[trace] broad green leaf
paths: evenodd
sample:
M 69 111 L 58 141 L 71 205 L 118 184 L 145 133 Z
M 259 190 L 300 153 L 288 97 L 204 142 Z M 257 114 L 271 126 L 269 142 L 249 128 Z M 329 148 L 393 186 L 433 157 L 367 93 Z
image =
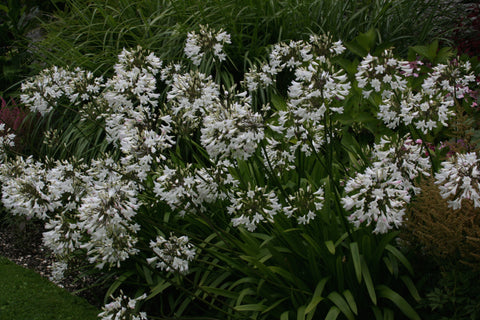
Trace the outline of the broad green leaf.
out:
M 152 290 L 151 288 L 151 293 L 147 296 L 146 300 L 148 300 L 163 292 L 166 289 L 171 286 L 171 283 L 168 282 L 164 280 L 161 280 Z
M 376 38 L 377 34 L 376 30 L 373 27 L 366 32 L 364 33 L 360 33 L 355 39 L 357 42 L 365 51 L 370 52 L 373 48 L 376 42 Z
M 377 300 L 375 291 L 369 270 L 364 258 L 362 257 L 361 256 L 362 267 L 362 271 L 363 279 L 365 280 L 365 284 L 367 288 L 368 293 L 374 305 L 377 305 Z
M 349 306 L 355 315 L 358 315 L 358 311 L 356 303 L 354 298 L 351 292 L 348 289 L 343 292 L 343 295 Z
M 278 95 L 274 94 L 272 94 L 271 97 L 270 101 L 271 101 L 273 107 L 278 111 L 282 111 L 287 109 L 287 105 L 284 99 Z
M 265 310 L 266 308 L 267 310 L 267 306 L 264 305 L 259 303 L 260 304 L 248 304 L 244 305 L 236 306 L 233 308 L 237 311 L 244 312 L 260 312 Z
M 286 312 L 283 312 L 280 318 L 280 320 L 288 320 L 289 318 L 289 311 L 284 311 Z
M 406 300 L 399 294 L 387 286 L 383 285 L 378 285 L 376 289 L 380 298 L 381 297 L 387 299 L 394 303 L 409 319 L 420 320 L 419 316 Z
M 237 299 L 239 295 L 237 292 L 233 292 L 229 290 L 222 289 L 215 287 L 204 286 L 200 286 L 201 289 L 207 292 L 217 295 L 230 298 L 233 299 Z
M 358 244 L 357 242 L 353 242 L 351 243 L 350 244 L 350 249 L 352 256 L 352 258 L 358 283 L 360 284 L 361 283 L 362 275 L 361 265 L 359 249 Z
M 413 298 L 418 302 L 420 302 L 421 298 L 415 285 L 411 278 L 405 275 L 404 275 L 400 277 L 408 289 Z
M 389 244 L 385 246 L 385 249 L 394 255 L 405 267 L 410 273 L 411 274 L 413 275 L 414 272 L 412 267 L 410 263 L 406 257 L 396 248 L 393 246 Z
M 297 320 L 305 320 L 305 306 L 302 306 L 297 309 Z
M 329 240 L 324 242 L 326 243 L 325 244 L 329 252 L 333 255 L 335 254 L 336 249 L 334 244 L 333 241 Z
M 319 302 L 321 302 L 324 298 L 322 297 L 322 293 L 324 289 L 326 284 L 330 277 L 325 277 L 319 281 L 314 292 L 312 299 L 306 308 L 305 313 L 308 314 L 317 306 Z
M 337 319 L 337 318 L 340 313 L 340 311 L 338 307 L 334 306 L 332 306 L 327 314 L 325 318 L 325 320 L 333 320 Z
M 330 293 L 327 297 L 330 300 L 335 304 L 346 317 L 350 320 L 354 320 L 354 316 L 348 304 L 343 297 L 339 293 L 334 291 Z

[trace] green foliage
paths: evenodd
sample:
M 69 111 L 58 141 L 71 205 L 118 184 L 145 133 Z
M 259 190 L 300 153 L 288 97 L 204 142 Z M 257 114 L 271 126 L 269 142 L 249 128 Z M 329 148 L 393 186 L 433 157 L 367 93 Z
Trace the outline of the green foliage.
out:
M 164 60 L 180 57 L 187 32 L 197 29 L 202 24 L 218 29 L 223 28 L 232 35 L 232 45 L 229 54 L 231 64 L 230 71 L 242 74 L 256 61 L 263 58 L 268 46 L 277 42 L 292 39 L 302 39 L 313 33 L 329 33 L 335 38 L 348 42 L 352 40 L 361 32 L 369 35 L 375 33 L 375 43 L 394 44 L 400 50 L 405 50 L 410 45 L 425 42 L 435 36 L 435 22 L 442 17 L 448 16 L 448 12 L 432 0 L 413 2 L 408 0 L 396 1 L 387 0 L 379 1 L 294 1 L 290 0 L 274 1 L 224 1 L 212 0 L 204 1 L 190 0 L 181 2 L 165 0 L 131 1 L 122 0 L 92 1 L 66 0 L 66 12 L 59 12 L 56 21 L 42 25 L 46 32 L 46 38 L 40 45 L 40 59 L 48 64 L 78 66 L 101 74 L 110 72 L 113 60 L 122 48 L 130 48 L 140 45 L 144 48 L 153 50 Z
M 478 300 L 479 290 L 479 272 L 468 268 L 459 266 L 460 267 L 454 267 L 438 273 L 428 273 L 424 274 L 424 279 L 428 276 L 432 277 L 426 286 L 421 290 L 425 292 L 425 296 L 421 303 L 425 314 L 424 319 L 441 319 L 470 320 L 477 319 L 480 314 L 480 304 Z

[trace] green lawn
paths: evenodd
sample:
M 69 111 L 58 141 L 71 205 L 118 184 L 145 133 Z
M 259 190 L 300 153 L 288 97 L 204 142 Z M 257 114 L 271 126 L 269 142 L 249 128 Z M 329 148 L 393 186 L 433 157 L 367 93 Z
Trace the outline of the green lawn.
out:
M 100 311 L 89 304 L 84 299 L 74 296 L 67 291 L 58 287 L 33 271 L 21 267 L 15 264 L 4 257 L 0 257 L 0 320 L 83 320 L 98 319 L 97 315 Z

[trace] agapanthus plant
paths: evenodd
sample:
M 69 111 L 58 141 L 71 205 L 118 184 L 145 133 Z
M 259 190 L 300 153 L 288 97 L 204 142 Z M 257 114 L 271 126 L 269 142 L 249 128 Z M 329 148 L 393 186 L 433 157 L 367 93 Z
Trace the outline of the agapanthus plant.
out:
M 398 307 L 397 293 L 388 286 L 398 278 L 397 270 L 388 266 L 401 263 L 407 270 L 411 269 L 401 253 L 390 244 L 386 234 L 403 223 L 405 208 L 419 192 L 415 181 L 432 173 L 431 159 L 425 149 L 426 141 L 419 138 L 449 124 L 455 103 L 470 90 L 473 80 L 468 64 L 456 63 L 431 67 L 395 58 L 389 50 L 378 56 L 366 55 L 352 75 L 339 62 L 346 47 L 328 35 L 273 45 L 269 58 L 255 66 L 237 85 L 226 86 L 219 75 L 206 74 L 199 66 L 212 55 L 218 64 L 227 59 L 223 46 L 231 42 L 228 33 L 201 27 L 200 33 L 188 33 L 185 54 L 194 66 L 177 61 L 164 65 L 154 54 L 139 47 L 121 51 L 112 78 L 96 78 L 88 71 L 51 68 L 23 84 L 22 101 L 33 111 L 46 115 L 62 108 L 69 108 L 80 114 L 82 121 L 92 121 L 102 127 L 111 152 L 92 160 L 73 159 L 60 161 L 27 157 L 5 158 L 0 168 L 3 204 L 14 214 L 43 219 L 47 223 L 43 241 L 59 259 L 54 276 L 60 278 L 71 255 L 81 254 L 91 266 L 110 272 L 131 268 L 120 280 L 135 275 L 135 282 L 151 295 L 145 300 L 158 299 L 165 302 L 159 312 L 181 316 L 191 302 L 194 311 L 207 310 L 232 318 L 243 312 L 250 312 L 253 318 L 283 318 L 343 314 L 348 318 L 381 314 L 390 308 L 383 300 L 392 300 Z M 444 194 L 477 200 L 477 155 L 467 154 L 445 163 L 437 178 Z M 344 120 L 358 103 L 373 103 L 372 115 L 378 118 L 376 126 L 391 133 L 373 142 L 360 144 L 353 125 L 361 126 L 361 120 Z M 136 304 L 147 296 L 133 299 L 121 294 L 99 314 L 104 319 L 146 319 L 146 315 L 138 312 Z M 276 92 L 277 100 L 254 110 L 252 102 L 256 93 L 266 87 Z M 415 311 L 406 301 L 398 306 L 409 318 L 418 319 Z M 280 77 L 291 80 L 282 91 L 276 89 Z M 2 142 L 9 145 L 8 135 Z

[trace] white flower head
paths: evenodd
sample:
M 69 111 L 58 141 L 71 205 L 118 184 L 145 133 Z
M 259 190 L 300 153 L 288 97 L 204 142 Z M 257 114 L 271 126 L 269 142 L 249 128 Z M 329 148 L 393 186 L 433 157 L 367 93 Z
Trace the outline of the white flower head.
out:
M 480 207 L 480 161 L 478 158 L 476 153 L 471 152 L 464 154 L 456 154 L 447 161 L 442 162 L 442 167 L 439 172 L 435 175 L 436 181 L 435 183 L 439 185 L 440 193 L 443 198 L 449 198 L 448 202 L 450 207 L 454 209 L 460 209 L 463 199 L 472 200 L 475 208 Z
M 396 166 L 390 163 L 384 163 L 376 162 L 373 167 L 368 167 L 364 173 L 358 173 L 352 178 L 348 179 L 345 189 L 346 195 L 341 199 L 344 209 L 351 212 L 349 219 L 357 228 L 363 224 L 369 225 L 373 223 L 375 226 L 373 233 L 385 233 L 394 227 L 398 227 L 402 224 L 405 211 L 405 207 L 410 201 L 410 196 L 408 191 L 405 187 L 402 177 Z
M 226 55 L 224 51 L 224 44 L 231 44 L 230 35 L 222 29 L 215 31 L 207 26 L 200 25 L 200 31 L 197 33 L 194 31 L 188 33 L 184 51 L 187 57 L 191 60 L 194 65 L 199 66 L 205 54 L 211 53 L 216 61 L 222 61 L 226 60 Z
M 99 313 L 98 316 L 102 320 L 148 320 L 146 312 L 140 312 L 137 310 L 140 303 L 146 299 L 147 295 L 145 294 L 133 299 L 125 295 L 121 289 L 120 291 L 120 295 L 116 297 L 110 297 L 114 300 L 107 304 L 102 307 L 102 312 Z
M 177 237 L 172 235 L 167 239 L 161 236 L 157 236 L 155 240 L 150 242 L 150 246 L 155 254 L 155 256 L 146 260 L 150 264 L 154 264 L 156 268 L 170 272 L 188 273 L 189 264 L 194 258 L 196 254 L 196 251 L 193 245 L 189 242 L 189 238 L 186 236 Z

